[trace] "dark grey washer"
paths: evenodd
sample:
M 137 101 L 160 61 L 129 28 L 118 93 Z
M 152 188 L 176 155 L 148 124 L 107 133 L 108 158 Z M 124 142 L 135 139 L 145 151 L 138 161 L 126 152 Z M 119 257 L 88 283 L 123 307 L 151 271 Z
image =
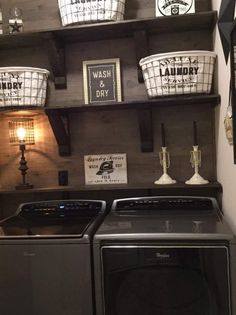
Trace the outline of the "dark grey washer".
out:
M 112 299 L 111 290 L 106 293 L 106 285 L 109 289 L 109 281 L 108 270 L 113 273 L 112 266 L 118 271 L 135 267 L 134 269 L 138 269 L 136 262 L 132 265 L 133 261 L 129 260 L 129 252 L 131 257 L 135 256 L 135 250 L 139 258 L 136 259 L 140 262 L 140 258 L 146 248 L 159 249 L 174 249 L 189 248 L 193 250 L 200 247 L 207 257 L 211 257 L 211 253 L 219 253 L 217 270 L 219 271 L 219 275 L 215 275 L 216 286 L 219 288 L 222 300 L 225 304 L 224 308 L 215 310 L 214 315 L 236 315 L 236 308 L 231 309 L 231 303 L 235 307 L 235 298 L 236 294 L 235 285 L 236 275 L 235 271 L 236 267 L 236 245 L 233 233 L 225 221 L 216 201 L 212 198 L 184 197 L 147 197 L 143 198 L 136 198 L 115 200 L 111 211 L 100 226 L 94 236 L 94 247 L 95 289 L 97 315 L 113 315 L 113 310 L 110 314 L 107 309 L 117 308 L 114 314 L 119 315 L 121 311 L 125 313 L 125 309 L 116 304 L 125 299 L 120 289 L 113 294 L 119 294 L 121 298 Z M 131 271 L 120 287 L 127 294 L 133 295 L 141 291 L 134 289 L 138 282 L 132 280 L 132 275 L 135 277 L 135 273 Z M 181 201 L 191 199 L 195 205 L 193 208 L 184 206 L 181 210 Z M 145 308 L 143 304 L 145 300 L 140 297 L 139 301 L 136 299 L 142 313 Z M 134 312 L 138 315 L 140 312 L 131 306 L 133 302 L 126 305 L 129 305 L 130 315 Z M 168 204 L 168 198 L 171 204 L 165 209 L 165 200 Z M 127 288 L 131 281 L 135 282 L 133 287 Z M 224 282 L 225 293 L 220 289 Z M 206 199 L 206 205 L 202 208 L 201 201 L 205 202 Z M 220 266 L 220 261 L 225 262 L 225 265 Z M 212 268 L 208 262 L 208 270 Z M 233 289 L 230 295 L 230 285 Z M 169 314 L 166 310 L 162 314 Z M 154 202 L 160 205 L 155 207 Z M 136 275 L 141 277 L 140 273 L 136 273 Z M 132 256 L 130 251 L 133 251 L 134 255 Z M 114 273 L 114 278 L 118 275 Z M 112 280 L 113 284 L 117 280 Z M 220 301 L 215 301 L 216 305 Z M 180 314 L 175 312 L 170 314 Z M 152 314 L 149 308 L 149 314 Z M 159 206 L 163 203 L 163 207 Z M 125 261 L 129 261 L 128 265 Z
M 105 202 L 101 201 L 79 200 L 59 200 L 22 204 L 17 211 L 15 215 L 0 222 L 0 311 L 2 315 L 13 315 L 17 314 L 34 315 L 93 315 L 91 260 L 91 238 L 104 214 L 105 208 Z

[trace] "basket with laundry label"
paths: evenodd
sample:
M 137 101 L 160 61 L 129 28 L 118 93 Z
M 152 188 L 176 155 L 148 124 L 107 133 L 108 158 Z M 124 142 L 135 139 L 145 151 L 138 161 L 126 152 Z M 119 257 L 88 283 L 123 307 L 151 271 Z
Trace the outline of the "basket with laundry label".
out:
M 9 106 L 44 106 L 46 97 L 47 85 L 47 80 L 49 75 L 49 71 L 45 69 L 36 68 L 30 67 L 0 67 L 0 107 Z
M 140 60 L 140 65 L 142 69 L 144 80 L 148 95 L 151 98 L 162 96 L 184 94 L 211 93 L 213 73 L 216 56 L 215 52 L 205 51 L 178 51 L 180 52 L 163 53 L 149 56 Z
M 70 25 L 78 23 L 86 23 L 104 21 L 116 21 L 123 20 L 124 16 L 125 6 L 125 0 L 58 0 L 58 2 L 62 23 L 63 27 L 64 26 Z

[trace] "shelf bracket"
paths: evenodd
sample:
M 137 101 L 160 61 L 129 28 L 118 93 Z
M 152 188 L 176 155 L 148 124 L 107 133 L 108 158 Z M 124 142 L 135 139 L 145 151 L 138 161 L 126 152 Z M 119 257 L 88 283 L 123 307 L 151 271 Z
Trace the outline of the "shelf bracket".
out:
M 42 34 L 42 37 L 44 41 L 44 46 L 48 56 L 50 62 L 54 77 L 55 88 L 58 89 L 66 89 L 67 85 L 66 78 L 66 74 L 65 55 L 65 51 L 64 46 L 60 40 L 52 33 L 54 32 L 47 32 Z
M 141 151 L 144 152 L 153 152 L 153 136 L 152 117 L 152 110 L 150 106 L 146 107 L 144 107 L 137 109 L 138 120 L 139 124 L 140 133 L 141 145 Z
M 69 156 L 71 153 L 70 137 L 69 124 L 69 120 L 67 115 L 66 114 L 62 115 L 60 111 L 61 110 L 48 110 L 46 109 L 45 111 L 48 117 L 49 122 L 51 126 L 53 132 L 58 145 L 59 151 L 59 155 L 62 156 Z
M 138 73 L 138 81 L 139 83 L 143 83 L 144 81 L 142 73 L 142 70 L 139 64 L 140 59 L 141 59 L 148 56 L 149 54 L 148 40 L 147 31 L 143 29 L 139 30 L 134 30 L 133 33 L 134 40 L 135 42 L 136 58 Z

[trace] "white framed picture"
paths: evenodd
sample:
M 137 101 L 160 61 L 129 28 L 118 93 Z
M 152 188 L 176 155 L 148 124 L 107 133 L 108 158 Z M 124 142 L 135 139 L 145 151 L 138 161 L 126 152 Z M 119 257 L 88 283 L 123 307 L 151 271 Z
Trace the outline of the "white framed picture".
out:
M 108 184 L 112 185 L 117 184 L 127 184 L 127 160 L 125 152 L 120 154 L 115 153 L 115 154 L 88 155 L 84 156 L 85 181 L 85 185 L 101 185 Z
M 190 13 L 195 13 L 195 0 L 156 0 L 156 16 L 163 16 L 180 15 Z

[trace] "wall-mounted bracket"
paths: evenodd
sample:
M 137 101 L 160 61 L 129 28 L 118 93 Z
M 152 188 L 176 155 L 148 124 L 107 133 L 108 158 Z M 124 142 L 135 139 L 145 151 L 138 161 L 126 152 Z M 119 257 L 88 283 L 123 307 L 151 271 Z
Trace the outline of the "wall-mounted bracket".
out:
M 141 59 L 148 56 L 149 54 L 148 40 L 147 31 L 143 29 L 139 29 L 141 30 L 135 30 L 133 31 L 134 43 L 135 41 L 136 58 L 138 73 L 138 81 L 139 83 L 143 83 L 144 81 L 142 73 L 142 70 L 139 64 L 140 59 Z
M 64 89 L 67 87 L 66 76 L 65 54 L 65 51 L 63 43 L 59 40 L 53 32 L 46 32 L 41 34 L 44 41 L 44 46 L 49 58 L 54 78 L 55 86 L 56 89 Z
M 141 151 L 144 152 L 153 152 L 153 136 L 152 117 L 152 111 L 151 106 L 144 107 L 140 108 L 137 109 L 137 111 L 138 119 L 140 132 L 141 146 Z
M 58 143 L 59 153 L 60 156 L 69 156 L 71 153 L 70 137 L 69 122 L 68 116 L 66 114 L 62 115 L 60 111 L 61 110 L 48 110 L 46 109 L 45 111 L 47 115 L 53 132 L 57 142 Z

